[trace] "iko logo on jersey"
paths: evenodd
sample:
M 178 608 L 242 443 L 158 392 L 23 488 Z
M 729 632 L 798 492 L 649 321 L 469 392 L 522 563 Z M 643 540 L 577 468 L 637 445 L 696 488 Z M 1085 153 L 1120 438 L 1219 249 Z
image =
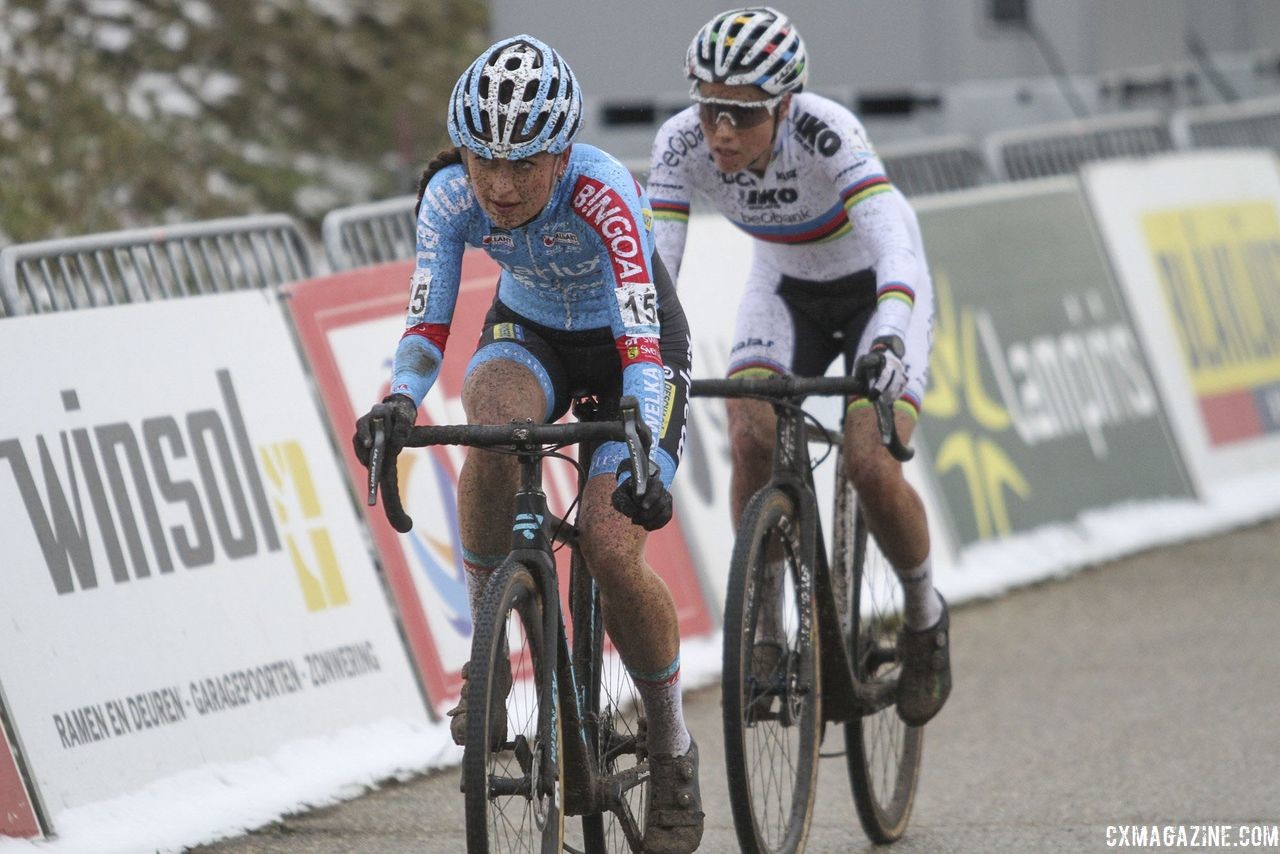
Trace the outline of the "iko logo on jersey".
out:
M 842 143 L 839 134 L 829 128 L 828 124 L 807 112 L 801 114 L 795 121 L 795 137 L 808 151 L 816 151 L 827 157 L 834 155 L 840 148 Z
M 597 233 L 608 248 L 610 260 L 619 283 L 630 282 L 652 282 L 635 221 L 627 205 L 615 190 L 599 181 L 582 175 L 575 186 L 573 208 L 589 227 Z
M 743 191 L 745 206 L 752 208 L 777 208 L 784 204 L 790 204 L 798 201 L 798 193 L 795 188 L 789 187 L 761 189 L 754 189 L 747 191 Z

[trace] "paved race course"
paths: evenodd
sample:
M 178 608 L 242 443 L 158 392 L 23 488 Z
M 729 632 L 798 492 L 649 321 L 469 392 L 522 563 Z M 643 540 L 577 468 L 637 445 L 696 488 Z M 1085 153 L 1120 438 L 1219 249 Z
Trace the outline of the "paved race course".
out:
M 1158 550 L 952 611 L 955 690 L 947 707 L 927 729 L 924 768 L 910 828 L 894 852 L 1104 851 L 1122 838 L 1120 825 L 1179 825 L 1226 824 L 1232 841 L 1240 824 L 1280 825 L 1280 632 L 1280 520 L 1214 538 Z M 253 852 L 459 852 L 465 849 L 455 768 L 318 811 L 289 818 L 254 834 L 195 850 L 203 854 Z M 725 787 L 718 688 L 691 693 L 685 704 L 701 748 L 704 806 L 708 815 L 703 852 L 737 852 Z M 856 820 L 843 758 L 824 759 L 809 852 L 872 851 Z M 832 728 L 824 751 L 840 750 L 843 736 Z

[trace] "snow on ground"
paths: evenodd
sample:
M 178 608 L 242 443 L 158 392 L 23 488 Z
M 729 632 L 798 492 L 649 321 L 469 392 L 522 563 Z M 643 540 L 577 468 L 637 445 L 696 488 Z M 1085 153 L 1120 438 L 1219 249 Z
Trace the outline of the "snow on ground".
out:
M 0 854 L 128 854 L 157 851 L 168 852 L 246 832 L 289 814 L 357 797 L 389 779 L 400 779 L 461 762 L 461 749 L 452 743 L 446 721 L 424 725 L 389 719 L 378 724 L 348 729 L 327 738 L 293 742 L 270 756 L 233 764 L 212 764 L 160 780 L 142 790 L 108 801 L 65 810 L 52 816 L 59 837 L 44 841 L 0 840 Z M 1061 576 L 1147 548 L 1202 537 L 1280 515 L 1280 487 L 1272 474 L 1238 479 L 1209 493 L 1203 501 L 1186 500 L 1137 504 L 1084 514 L 1075 525 L 1047 527 L 1027 535 L 970 548 L 960 559 L 946 591 L 953 603 L 998 595 L 1018 585 Z M 686 689 L 705 687 L 720 680 L 721 639 L 719 635 L 682 643 L 682 672 Z

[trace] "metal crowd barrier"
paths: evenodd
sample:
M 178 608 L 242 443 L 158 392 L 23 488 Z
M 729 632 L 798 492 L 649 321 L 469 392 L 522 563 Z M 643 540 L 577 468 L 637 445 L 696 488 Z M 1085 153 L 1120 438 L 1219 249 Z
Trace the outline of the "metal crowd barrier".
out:
M 908 196 L 916 196 L 961 190 L 989 183 L 994 179 L 981 153 L 971 138 L 964 136 L 950 136 L 941 138 L 901 143 L 880 147 L 877 152 L 892 183 Z
M 1074 173 L 1082 163 L 1100 159 L 1149 155 L 1174 150 L 1174 145 L 1168 122 L 1164 113 L 1143 111 L 1138 113 L 1113 114 L 1060 123 L 1013 129 L 992 133 L 985 141 L 990 161 L 1007 180 L 1020 180 Z
M 1183 109 L 1175 114 L 1172 121 L 1175 135 L 1186 145 L 1199 148 L 1210 147 L 1266 147 L 1280 152 L 1280 96 Z
M 323 245 L 331 267 L 335 272 L 374 264 L 407 259 L 414 257 L 416 246 L 416 226 L 414 210 L 417 200 L 416 195 L 406 195 L 372 203 L 351 206 L 333 210 L 326 214 L 321 225 Z
M 269 287 L 311 276 L 313 268 L 310 252 L 294 219 L 280 213 L 123 231 L 13 245 L 0 250 L 0 302 L 8 316 L 131 303 L 191 295 Z

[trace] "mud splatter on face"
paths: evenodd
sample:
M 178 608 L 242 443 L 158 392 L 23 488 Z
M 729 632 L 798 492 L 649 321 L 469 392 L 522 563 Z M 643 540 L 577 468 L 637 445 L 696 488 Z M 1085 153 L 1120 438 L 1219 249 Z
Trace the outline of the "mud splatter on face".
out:
M 521 226 L 532 220 L 546 207 L 568 154 L 555 155 L 543 152 L 521 160 L 485 159 L 467 150 L 464 155 L 473 192 L 485 213 L 496 226 L 509 229 Z

